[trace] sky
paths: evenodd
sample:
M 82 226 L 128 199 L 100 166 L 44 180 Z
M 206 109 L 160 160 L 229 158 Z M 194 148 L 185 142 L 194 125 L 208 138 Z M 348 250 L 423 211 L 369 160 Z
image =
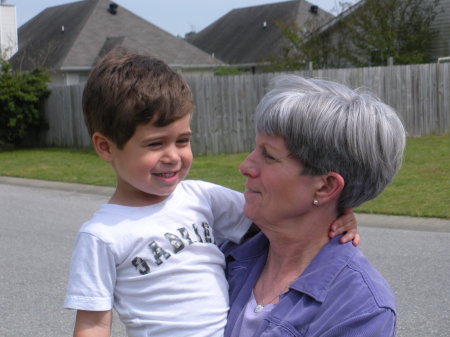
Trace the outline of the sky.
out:
M 174 35 L 183 37 L 187 33 L 193 31 L 197 32 L 203 29 L 233 9 L 286 1 L 287 0 L 270 0 L 266 1 L 262 0 L 113 0 L 119 7 L 123 7 L 162 29 Z M 6 0 L 7 4 L 16 5 L 17 22 L 18 28 L 20 26 L 47 8 L 77 1 L 78 0 Z M 307 0 L 311 3 L 335 15 L 338 14 L 341 0 Z M 347 2 L 356 2 L 347 0 Z

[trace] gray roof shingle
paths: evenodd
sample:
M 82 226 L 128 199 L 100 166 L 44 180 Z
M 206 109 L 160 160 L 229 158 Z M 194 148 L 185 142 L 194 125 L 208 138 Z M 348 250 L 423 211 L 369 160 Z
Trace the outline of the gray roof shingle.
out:
M 167 63 L 173 66 L 183 66 L 188 67 L 216 65 L 221 62 L 182 39 L 176 37 L 150 23 L 122 7 L 118 7 L 115 15 L 109 11 L 110 0 L 85 0 L 64 5 L 47 8 L 32 19 L 19 28 L 19 51 L 10 59 L 12 66 L 26 71 L 39 66 L 54 70 L 67 69 L 87 69 L 91 68 L 98 56 L 116 45 L 122 45 L 141 52 L 145 52 L 162 59 Z
M 210 54 L 214 54 L 218 58 L 230 64 L 241 64 L 262 62 L 274 53 L 279 53 L 288 42 L 276 25 L 280 22 L 286 24 L 296 21 L 301 28 L 307 21 L 316 20 L 318 26 L 333 18 L 331 14 L 317 7 L 317 13 L 313 13 L 311 9 L 312 4 L 303 0 L 296 0 L 271 4 L 235 9 L 231 11 L 201 31 L 188 37 L 187 40 L 194 45 Z

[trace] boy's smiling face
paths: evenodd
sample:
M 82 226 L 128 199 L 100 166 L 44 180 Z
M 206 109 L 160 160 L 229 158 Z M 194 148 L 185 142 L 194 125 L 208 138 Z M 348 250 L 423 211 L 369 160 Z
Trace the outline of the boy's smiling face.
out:
M 157 127 L 150 123 L 138 126 L 135 132 L 122 149 L 117 148 L 114 143 L 109 144 L 110 154 L 107 160 L 111 162 L 117 178 L 117 189 L 109 202 L 129 206 L 140 206 L 153 204 L 161 201 L 168 197 L 175 189 L 178 183 L 184 179 L 188 173 L 193 159 L 190 144 L 191 133 L 190 124 L 190 116 L 189 114 L 163 127 Z

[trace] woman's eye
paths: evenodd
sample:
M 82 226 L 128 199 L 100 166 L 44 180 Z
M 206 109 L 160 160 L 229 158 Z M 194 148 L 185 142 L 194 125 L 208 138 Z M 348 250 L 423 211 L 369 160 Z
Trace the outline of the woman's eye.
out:
M 269 160 L 275 160 L 273 161 L 277 160 L 265 150 L 263 150 L 262 153 L 263 157 Z

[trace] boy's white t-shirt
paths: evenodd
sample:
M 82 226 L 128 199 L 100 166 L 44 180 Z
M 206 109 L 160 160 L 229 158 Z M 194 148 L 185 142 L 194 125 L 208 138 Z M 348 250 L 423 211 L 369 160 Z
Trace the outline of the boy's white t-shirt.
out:
M 244 202 L 242 194 L 217 185 L 200 181 L 182 181 L 168 198 L 158 204 L 142 207 L 130 207 L 106 203 L 94 214 L 93 218 L 84 224 L 78 233 L 72 257 L 68 287 L 64 307 L 73 309 L 99 311 L 110 310 L 113 306 L 127 329 L 128 336 L 168 336 L 172 337 L 203 336 L 222 336 L 228 312 L 228 286 L 224 273 L 224 257 L 216 244 L 228 239 L 237 243 L 247 231 L 251 222 L 242 215 Z

